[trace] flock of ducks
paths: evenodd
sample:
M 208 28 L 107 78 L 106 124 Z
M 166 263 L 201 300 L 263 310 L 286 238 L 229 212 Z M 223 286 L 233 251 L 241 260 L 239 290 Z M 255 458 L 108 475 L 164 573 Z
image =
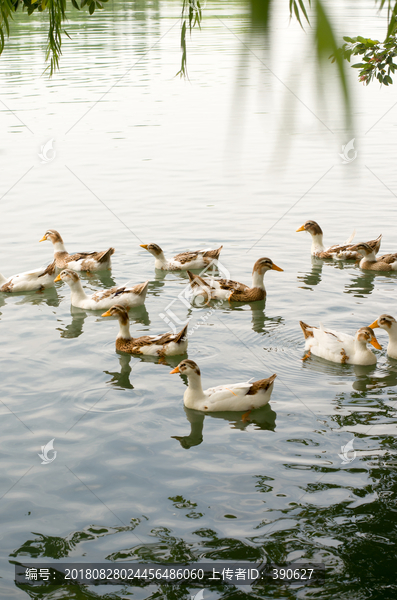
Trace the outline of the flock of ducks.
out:
M 186 354 L 188 345 L 187 324 L 179 333 L 166 333 L 155 336 L 131 337 L 128 309 L 143 305 L 148 291 L 149 280 L 139 284 L 114 287 L 87 295 L 84 290 L 78 272 L 96 272 L 110 269 L 114 247 L 103 251 L 69 254 L 59 233 L 52 229 L 46 232 L 40 241 L 52 241 L 55 260 L 45 268 L 30 271 L 5 278 L 0 273 L 0 291 L 6 293 L 41 291 L 61 281 L 71 287 L 71 305 L 88 310 L 105 310 L 101 317 L 116 317 L 119 322 L 119 332 L 116 339 L 116 350 L 130 354 L 154 356 L 164 360 L 164 356 L 176 356 Z M 186 271 L 189 277 L 192 300 L 201 295 L 207 305 L 213 300 L 248 303 L 264 300 L 266 293 L 264 282 L 264 274 L 269 270 L 284 271 L 268 258 L 259 258 L 253 266 L 251 286 L 228 279 L 202 276 L 191 272 L 217 264 L 222 248 L 183 252 L 170 259 L 166 258 L 161 248 L 156 244 L 141 244 L 143 248 L 155 257 L 155 268 L 165 271 Z M 389 334 L 388 355 L 397 359 L 397 321 L 389 315 L 381 315 L 368 327 L 361 327 L 354 336 L 324 328 L 322 324 L 317 328 L 300 321 L 304 336 L 306 353 L 302 360 L 307 360 L 311 354 L 336 363 L 362 365 L 372 365 L 376 363 L 376 355 L 367 347 L 368 342 L 377 349 L 381 349 L 373 330 L 377 328 L 384 329 Z M 179 373 L 187 377 L 188 386 L 184 394 L 185 407 L 207 412 L 228 411 L 245 411 L 244 420 L 253 409 L 262 407 L 269 402 L 277 374 L 261 380 L 219 386 L 202 390 L 200 369 L 194 361 L 185 358 L 171 373 Z M 346 243 L 325 248 L 323 241 L 323 232 L 315 221 L 309 220 L 296 231 L 308 231 L 312 238 L 311 254 L 321 259 L 356 260 L 362 270 L 385 272 L 397 270 L 397 254 L 387 254 L 377 258 L 382 236 L 366 243 L 352 244 L 353 235 Z

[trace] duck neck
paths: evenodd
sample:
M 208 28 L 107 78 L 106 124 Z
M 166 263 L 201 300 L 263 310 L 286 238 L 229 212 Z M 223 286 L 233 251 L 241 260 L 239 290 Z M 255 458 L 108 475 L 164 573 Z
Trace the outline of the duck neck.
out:
M 318 252 L 323 252 L 325 249 L 323 242 L 323 235 L 322 233 L 318 233 L 316 234 L 312 234 L 312 239 L 311 254 L 314 255 Z
M 71 292 L 71 296 L 72 304 L 76 304 L 76 302 L 84 300 L 88 298 L 83 289 L 80 278 L 76 281 L 73 281 L 71 285 L 70 284 Z
M 194 402 L 198 400 L 202 400 L 205 395 L 202 388 L 201 380 L 201 376 L 195 373 L 191 373 L 188 377 L 188 387 L 184 394 L 185 404 L 189 407 L 193 407 Z
M 54 255 L 58 253 L 67 253 L 63 241 L 57 241 L 53 243 L 54 253 Z
M 365 263 L 373 263 L 377 261 L 374 251 L 370 252 L 372 253 L 369 253 L 365 256 L 364 256 L 360 262 L 360 266 Z
M 258 271 L 254 271 L 252 275 L 252 287 L 254 288 L 258 288 L 262 290 L 265 290 L 264 281 L 264 273 L 260 274 Z
M 394 358 L 397 358 L 397 323 L 392 323 L 390 328 L 387 328 L 386 330 L 389 336 L 389 341 L 387 351 L 388 354 Z
M 0 275 L 0 285 L 1 285 L 7 281 L 7 280 L 1 273 Z
M 355 350 L 358 354 L 359 353 L 373 354 L 371 350 L 367 347 L 367 342 L 362 340 L 356 339 L 355 342 Z
M 133 339 L 131 338 L 129 321 L 128 318 L 125 322 L 121 320 L 119 320 L 119 332 L 117 336 L 117 339 L 121 339 L 128 340 Z
M 155 268 L 160 269 L 162 269 L 167 266 L 168 262 L 165 257 L 163 252 L 161 252 L 161 254 L 155 256 Z

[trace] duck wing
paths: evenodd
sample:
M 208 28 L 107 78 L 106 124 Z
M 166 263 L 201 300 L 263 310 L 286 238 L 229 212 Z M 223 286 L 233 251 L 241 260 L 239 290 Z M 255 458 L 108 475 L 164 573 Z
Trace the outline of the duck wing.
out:
M 204 391 L 204 393 L 207 397 L 209 401 L 209 406 L 214 405 L 222 401 L 226 400 L 230 400 L 232 404 L 234 398 L 235 399 L 241 398 L 247 395 L 251 388 L 252 384 L 251 381 L 240 383 L 227 385 L 223 385 L 210 388 Z
M 394 263 L 397 259 L 397 253 L 393 253 L 395 254 L 386 254 L 382 256 L 377 258 L 377 262 L 383 262 L 389 264 L 390 264 Z

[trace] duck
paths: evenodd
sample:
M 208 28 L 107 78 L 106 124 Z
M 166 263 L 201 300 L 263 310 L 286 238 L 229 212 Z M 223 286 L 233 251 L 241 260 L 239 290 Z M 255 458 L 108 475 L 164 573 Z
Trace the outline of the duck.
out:
M 187 271 L 189 278 L 191 287 L 194 295 L 203 295 L 207 300 L 218 299 L 222 300 L 226 299 L 230 302 L 251 302 L 263 300 L 266 296 L 266 292 L 264 284 L 264 275 L 269 270 L 274 270 L 283 272 L 283 269 L 274 264 L 270 258 L 263 257 L 257 260 L 254 265 L 252 273 L 252 287 L 242 283 L 226 279 L 204 278 Z
M 392 358 L 397 359 L 397 322 L 395 318 L 387 314 L 383 314 L 379 317 L 369 326 L 371 329 L 380 328 L 384 330 L 388 333 L 389 337 L 389 341 L 387 349 L 387 354 Z
M 63 269 L 56 278 L 55 282 L 62 281 L 68 284 L 71 289 L 71 304 L 76 307 L 88 310 L 105 310 L 111 308 L 114 304 L 118 304 L 128 308 L 140 306 L 144 304 L 147 294 L 149 281 L 133 286 L 126 285 L 118 287 L 117 286 L 104 290 L 99 291 L 89 296 L 84 291 L 79 275 L 74 271 L 70 269 Z
M 249 381 L 241 383 L 222 385 L 204 390 L 202 389 L 201 374 L 199 367 L 195 362 L 189 359 L 185 359 L 175 368 L 169 374 L 179 373 L 188 377 L 188 386 L 184 393 L 183 399 L 185 407 L 206 412 L 235 411 L 247 411 L 244 418 L 247 418 L 249 413 L 253 410 L 268 404 L 273 390 L 274 381 L 278 375 L 274 374 L 268 378 L 255 381 Z
M 359 267 L 364 270 L 380 271 L 385 272 L 397 270 L 397 253 L 390 254 L 386 254 L 377 258 L 371 246 L 366 243 L 361 243 L 353 246 L 354 250 L 358 253 L 360 258 Z
M 154 336 L 144 336 L 135 338 L 131 337 L 130 331 L 128 314 L 124 306 L 117 304 L 110 308 L 107 312 L 103 313 L 101 317 L 108 317 L 113 316 L 119 319 L 120 330 L 116 340 L 116 350 L 132 354 L 155 356 L 161 357 L 181 355 L 186 353 L 188 344 L 187 334 L 188 324 L 177 334 L 167 333 Z
M 55 260 L 45 268 L 37 269 L 17 274 L 7 278 L 0 274 L 0 292 L 10 293 L 15 292 L 44 291 L 43 290 L 54 286 L 54 282 L 56 274 L 56 269 Z
M 223 246 L 216 249 L 210 249 L 194 251 L 188 251 L 175 255 L 171 260 L 167 260 L 164 255 L 163 250 L 156 244 L 141 244 L 140 247 L 144 248 L 155 257 L 155 268 L 161 270 L 175 271 L 176 270 L 199 269 L 204 268 L 218 259 Z
M 115 248 L 110 248 L 104 251 L 98 252 L 85 252 L 69 255 L 65 248 L 62 237 L 55 229 L 47 230 L 43 237 L 38 241 L 42 242 L 48 240 L 52 242 L 54 247 L 54 258 L 58 269 L 63 269 L 68 268 L 78 272 L 83 271 L 102 271 L 111 268 L 111 256 L 115 253 Z
M 323 232 L 318 223 L 312 220 L 307 220 L 301 227 L 296 230 L 296 232 L 308 231 L 312 237 L 311 255 L 323 259 L 357 260 L 357 259 L 361 258 L 357 251 L 353 251 L 351 243 L 355 235 L 355 231 L 350 237 L 345 244 L 339 245 L 338 244 L 325 248 L 323 241 Z M 379 251 L 382 237 L 381 235 L 374 240 L 369 241 L 368 244 L 374 249 L 375 254 Z
M 306 341 L 305 346 L 307 353 L 302 360 L 306 360 L 313 354 L 332 362 L 344 364 L 365 365 L 374 365 L 377 361 L 377 357 L 367 346 L 368 342 L 378 349 L 382 349 L 372 329 L 368 327 L 361 327 L 354 336 L 341 332 L 325 329 L 321 323 L 319 328 L 313 327 L 300 320 L 300 324 Z

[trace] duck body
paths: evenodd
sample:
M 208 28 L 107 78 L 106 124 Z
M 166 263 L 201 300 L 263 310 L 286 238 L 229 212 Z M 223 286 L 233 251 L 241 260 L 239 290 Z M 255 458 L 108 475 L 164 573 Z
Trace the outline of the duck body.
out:
M 355 231 L 350 237 L 345 244 L 336 244 L 326 248 L 323 242 L 323 231 L 316 221 L 308 220 L 300 228 L 296 230 L 297 232 L 306 231 L 310 233 L 312 238 L 311 255 L 323 259 L 354 260 L 360 259 L 361 255 L 353 249 L 354 244 L 351 243 L 354 237 Z M 379 237 L 367 243 L 371 247 L 375 254 L 379 251 L 381 242 L 382 234 Z
M 305 348 L 308 352 L 305 359 L 309 357 L 311 353 L 332 362 L 343 364 L 366 365 L 371 365 L 376 364 L 377 360 L 376 356 L 367 346 L 368 341 L 377 348 L 381 349 L 372 330 L 368 327 L 363 327 L 358 330 L 355 336 L 340 332 L 324 328 L 321 324 L 319 328 L 310 326 L 301 321 L 299 322 L 305 337 Z
M 55 281 L 63 281 L 68 284 L 71 289 L 71 304 L 76 307 L 87 310 L 105 310 L 111 308 L 115 303 L 129 308 L 143 305 L 145 301 L 148 288 L 149 281 L 131 287 L 128 285 L 117 287 L 117 286 L 104 290 L 96 292 L 88 297 L 85 292 L 82 286 L 81 281 L 77 273 L 69 269 L 64 269 L 58 276 Z
M 83 271 L 102 271 L 111 268 L 111 257 L 115 251 L 113 247 L 104 251 L 98 252 L 84 252 L 71 255 L 66 251 L 62 238 L 56 230 L 48 230 L 44 235 L 40 242 L 49 240 L 53 243 L 54 249 L 54 257 L 57 269 L 71 269 L 78 272 Z
M 253 382 L 247 382 L 218 386 L 204 390 L 202 389 L 200 369 L 195 362 L 187 359 L 181 362 L 171 373 L 180 373 L 187 376 L 188 380 L 188 386 L 184 394 L 184 405 L 188 408 L 208 412 L 235 411 L 249 411 L 266 405 L 270 399 L 276 374 L 272 375 L 271 377 Z
M 0 275 L 0 292 L 10 293 L 15 292 L 19 292 L 40 291 L 54 286 L 54 282 L 56 274 L 55 260 L 52 263 L 45 268 L 38 269 L 14 275 L 8 278 L 8 279 Z
M 370 329 L 380 328 L 384 330 L 388 333 L 389 337 L 389 341 L 387 349 L 387 355 L 394 359 L 397 359 L 397 322 L 395 318 L 387 314 L 383 314 L 370 325 Z
M 366 270 L 385 272 L 397 271 L 397 253 L 386 254 L 377 258 L 371 246 L 365 243 L 355 245 L 354 247 L 359 254 L 361 259 L 359 265 L 361 269 Z
M 230 280 L 224 279 L 207 278 L 196 275 L 188 271 L 189 278 L 193 296 L 203 295 L 207 300 L 219 299 L 233 302 L 251 302 L 263 300 L 266 296 L 266 292 L 264 284 L 264 274 L 269 270 L 284 271 L 273 263 L 271 259 L 267 258 L 262 258 L 257 260 L 253 268 L 252 277 L 252 287 L 242 283 Z
M 195 251 L 189 251 L 181 253 L 175 256 L 170 260 L 166 259 L 162 250 L 157 244 L 142 244 L 141 247 L 145 249 L 155 257 L 155 268 L 161 270 L 175 271 L 178 270 L 202 269 L 210 265 L 215 261 L 217 261 L 223 246 L 221 246 L 217 249 L 210 249 Z
M 116 350 L 132 354 L 154 356 L 160 357 L 180 355 L 186 353 L 188 344 L 187 333 L 188 324 L 177 334 L 170 333 L 154 336 L 145 336 L 133 338 L 130 333 L 128 313 L 122 305 L 113 305 L 102 317 L 115 316 L 119 319 L 120 330 L 116 340 Z

